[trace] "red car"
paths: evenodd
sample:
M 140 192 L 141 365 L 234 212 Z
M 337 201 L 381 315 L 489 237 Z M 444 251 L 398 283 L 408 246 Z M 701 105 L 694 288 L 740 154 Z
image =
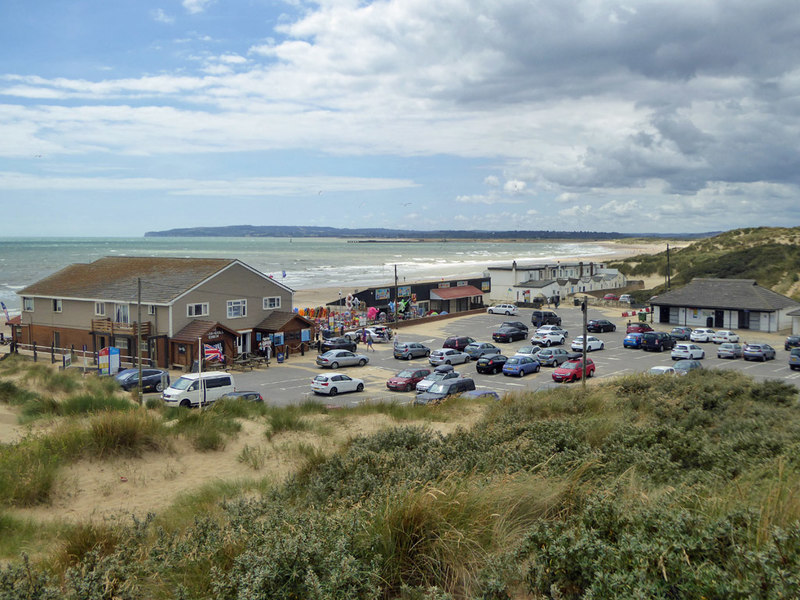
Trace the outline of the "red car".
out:
M 583 364 L 581 359 L 571 359 L 555 369 L 552 374 L 552 377 L 555 382 L 572 382 L 582 378 Z M 586 361 L 586 374 L 587 378 L 592 377 L 595 372 L 595 366 L 592 360 L 587 358 Z
M 646 323 L 638 322 L 634 323 L 629 323 L 627 326 L 626 333 L 645 333 L 654 330 L 651 326 Z
M 606 300 L 610 300 L 615 301 L 619 300 L 619 298 L 616 294 L 610 293 L 604 295 L 603 299 Z
M 416 384 L 431 373 L 430 369 L 406 369 L 389 379 L 386 383 L 387 388 L 391 390 L 395 390 L 410 391 L 416 389 Z

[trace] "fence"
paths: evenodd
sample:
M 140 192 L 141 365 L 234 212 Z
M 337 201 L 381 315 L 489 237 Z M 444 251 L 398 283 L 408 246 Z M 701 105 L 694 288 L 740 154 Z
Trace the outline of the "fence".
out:
M 73 346 L 69 348 L 61 348 L 53 345 L 47 346 L 39 345 L 35 342 L 28 344 L 16 344 L 12 342 L 9 346 L 9 353 L 20 354 L 32 357 L 33 361 L 48 360 L 52 364 L 58 363 L 61 368 L 77 367 L 85 370 L 97 368 L 99 360 L 99 353 L 86 350 L 86 348 L 77 349 Z M 137 366 L 137 357 L 120 354 L 120 368 L 131 368 Z M 148 358 L 142 358 L 142 367 L 153 367 L 153 361 Z

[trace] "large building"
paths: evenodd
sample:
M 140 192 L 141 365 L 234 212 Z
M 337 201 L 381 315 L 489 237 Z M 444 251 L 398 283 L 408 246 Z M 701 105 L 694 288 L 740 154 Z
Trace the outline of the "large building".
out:
M 97 352 L 106 347 L 119 347 L 121 356 L 138 356 L 137 333 L 141 333 L 143 358 L 151 364 L 163 367 L 189 367 L 198 357 L 198 346 L 205 343 L 217 346 L 229 357 L 258 350 L 267 341 L 296 345 L 313 339 L 313 324 L 292 313 L 293 290 L 236 259 L 106 257 L 90 263 L 73 264 L 19 291 L 22 301 L 20 320 L 11 330 L 17 343 Z

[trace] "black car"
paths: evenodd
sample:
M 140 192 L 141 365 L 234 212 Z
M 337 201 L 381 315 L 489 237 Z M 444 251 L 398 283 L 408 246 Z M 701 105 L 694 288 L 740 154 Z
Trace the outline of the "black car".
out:
M 457 378 L 436 382 L 425 392 L 417 395 L 412 404 L 419 405 L 435 404 L 448 397 L 448 396 L 460 394 L 467 391 L 476 390 L 475 381 L 470 378 Z
M 612 332 L 616 330 L 616 325 L 608 320 L 604 319 L 594 319 L 588 321 L 587 326 L 587 331 L 592 333 L 607 332 Z
M 800 335 L 791 335 L 786 338 L 784 345 L 785 350 L 789 351 L 791 348 L 800 347 Z
M 673 339 L 678 340 L 689 341 L 692 330 L 692 328 L 683 326 L 678 326 L 680 327 L 675 327 L 671 330 L 670 335 Z
M 143 391 L 151 391 L 162 392 L 165 388 L 169 386 L 170 380 L 168 372 L 160 369 L 144 368 L 142 372 Z M 138 386 L 138 368 L 132 368 L 120 371 L 115 377 L 116 382 L 125 390 L 128 391 Z M 162 375 L 166 376 L 162 384 Z
M 342 349 L 354 352 L 357 350 L 357 344 L 345 337 L 335 337 L 323 341 L 320 346 L 320 354 L 331 350 Z
M 265 402 L 261 394 L 257 392 L 253 391 L 237 391 L 235 392 L 229 392 L 221 396 L 218 400 L 239 400 L 255 402 Z
M 493 340 L 497 342 L 512 342 L 516 340 L 523 340 L 527 338 L 527 331 L 524 331 L 515 327 L 502 327 L 492 334 Z
M 504 355 L 497 354 L 493 355 L 483 356 L 476 361 L 476 369 L 478 373 L 487 374 L 495 374 L 501 372 L 505 363 L 509 359 Z
M 544 310 L 534 310 L 532 313 L 531 322 L 537 328 L 547 324 L 561 325 L 561 319 L 555 312 Z
M 523 323 L 519 321 L 505 321 L 500 324 L 500 328 L 507 327 L 513 327 L 521 330 L 527 333 L 529 328 Z
M 652 350 L 660 352 L 664 350 L 674 348 L 676 341 L 669 333 L 652 331 L 650 332 L 646 332 L 642 335 L 641 348 L 646 351 Z
M 467 345 L 476 342 L 473 338 L 465 336 L 451 336 L 446 339 L 443 344 L 443 348 L 451 349 L 455 349 L 463 352 Z

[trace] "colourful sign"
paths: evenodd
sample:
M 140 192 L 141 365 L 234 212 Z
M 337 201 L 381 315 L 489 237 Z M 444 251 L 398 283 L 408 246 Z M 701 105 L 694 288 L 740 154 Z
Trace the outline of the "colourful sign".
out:
M 407 297 L 411 296 L 411 286 L 402 286 L 398 287 L 398 297 Z
M 388 300 L 390 297 L 390 288 L 378 288 L 375 292 L 375 296 L 376 300 Z

